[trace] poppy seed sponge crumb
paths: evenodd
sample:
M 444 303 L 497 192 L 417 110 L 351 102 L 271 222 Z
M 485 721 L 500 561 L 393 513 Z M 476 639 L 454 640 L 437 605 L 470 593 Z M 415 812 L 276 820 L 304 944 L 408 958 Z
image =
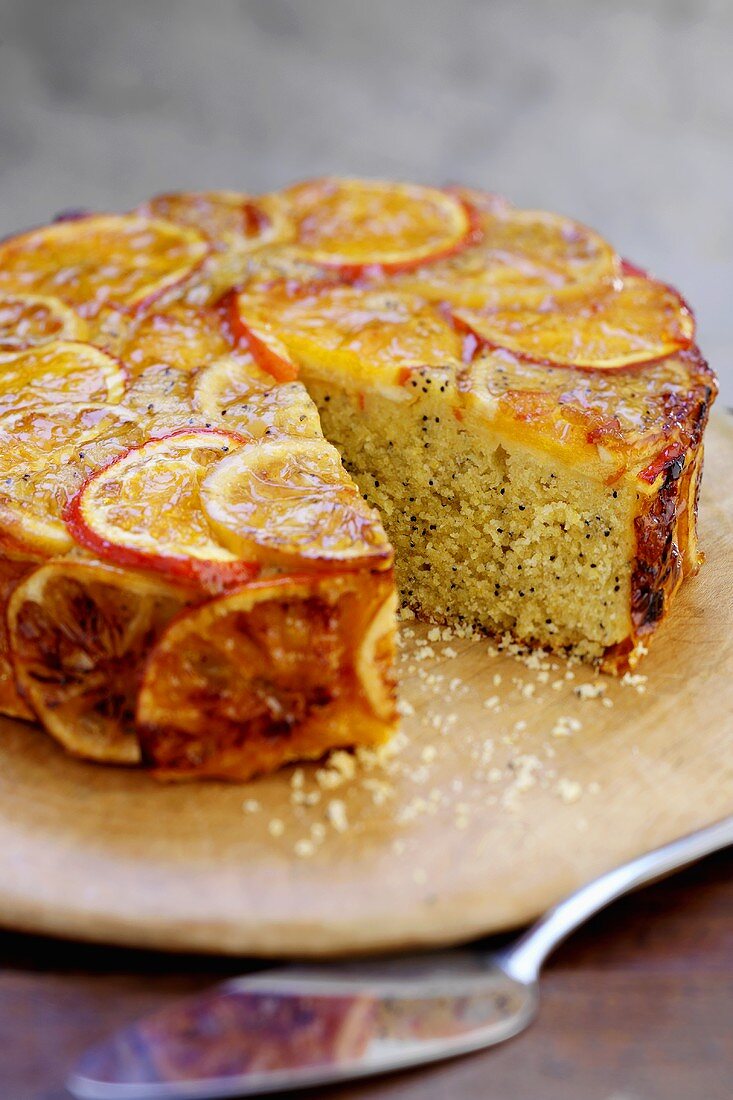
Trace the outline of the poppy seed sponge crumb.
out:
M 432 621 L 467 624 L 493 634 L 507 631 L 520 640 L 556 650 L 568 649 L 588 660 L 600 659 L 609 647 L 620 644 L 631 632 L 631 594 L 636 494 L 628 489 L 613 489 L 588 474 L 537 453 L 519 439 L 496 435 L 477 412 L 454 416 L 446 396 L 453 384 L 449 372 L 430 371 L 431 383 L 410 392 L 373 389 L 365 393 L 305 373 L 304 380 L 319 409 L 324 433 L 336 446 L 368 501 L 378 508 L 395 551 L 397 579 L 404 605 Z

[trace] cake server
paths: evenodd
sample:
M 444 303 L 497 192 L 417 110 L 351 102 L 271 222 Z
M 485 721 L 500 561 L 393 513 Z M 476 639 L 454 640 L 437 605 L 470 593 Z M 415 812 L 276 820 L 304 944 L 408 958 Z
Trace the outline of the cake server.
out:
M 123 1030 L 84 1055 L 69 1078 L 68 1089 L 81 1100 L 206 1100 L 292 1090 L 370 1076 L 447 1059 L 499 1043 L 521 1032 L 538 1010 L 538 977 L 545 959 L 569 933 L 614 899 L 733 843 L 733 817 L 677 840 L 600 876 L 555 906 L 512 945 L 495 954 L 477 949 L 429 953 L 396 959 L 279 968 L 226 981 L 205 993 L 177 1002 Z

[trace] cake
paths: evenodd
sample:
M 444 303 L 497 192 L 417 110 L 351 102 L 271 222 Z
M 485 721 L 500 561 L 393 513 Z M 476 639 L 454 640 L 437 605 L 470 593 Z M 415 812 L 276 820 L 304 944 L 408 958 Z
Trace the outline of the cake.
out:
M 696 520 L 706 422 L 716 379 L 696 348 L 693 316 L 678 292 L 625 261 L 597 233 L 561 215 L 517 209 L 497 196 L 475 190 L 324 178 L 255 198 L 230 191 L 161 195 L 130 213 L 74 216 L 0 243 L 0 600 L 0 712 L 38 722 L 71 752 L 97 761 L 147 765 L 163 778 L 244 778 L 341 747 L 384 742 L 395 726 L 395 581 L 405 613 L 579 656 L 615 673 L 635 666 L 685 577 L 699 568 Z

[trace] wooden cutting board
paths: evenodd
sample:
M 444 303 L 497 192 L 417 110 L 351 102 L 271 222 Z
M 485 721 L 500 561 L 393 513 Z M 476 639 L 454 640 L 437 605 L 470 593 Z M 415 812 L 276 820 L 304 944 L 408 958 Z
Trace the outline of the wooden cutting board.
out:
M 265 955 L 317 955 L 448 943 L 526 922 L 575 887 L 611 866 L 733 811 L 733 427 L 720 416 L 709 428 L 700 530 L 708 564 L 685 588 L 642 668 L 644 680 L 622 684 L 567 663 L 539 658 L 532 669 L 513 656 L 494 654 L 488 640 L 430 640 L 429 628 L 408 622 L 403 627 L 402 671 L 405 717 L 395 753 L 386 760 L 362 760 L 350 779 L 335 767 L 294 769 L 247 785 L 162 786 L 142 773 L 83 764 L 68 758 L 36 727 L 2 718 L 0 746 L 0 920 L 8 926 L 71 937 L 159 948 Z

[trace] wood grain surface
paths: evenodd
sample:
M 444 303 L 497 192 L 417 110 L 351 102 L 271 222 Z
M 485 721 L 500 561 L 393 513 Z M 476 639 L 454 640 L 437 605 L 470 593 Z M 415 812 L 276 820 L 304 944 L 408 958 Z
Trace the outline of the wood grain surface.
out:
M 322 955 L 452 942 L 523 923 L 588 878 L 642 851 L 733 812 L 733 755 L 730 750 L 733 697 L 733 607 L 731 579 L 733 540 L 733 430 L 720 419 L 710 425 L 701 527 L 708 563 L 682 593 L 642 669 L 645 681 L 626 685 L 556 661 L 532 669 L 509 655 L 492 655 L 487 640 L 428 641 L 428 628 L 405 624 L 402 672 L 407 715 L 399 749 L 387 762 L 360 763 L 355 777 L 340 782 L 334 768 L 319 776 L 315 767 L 283 773 L 242 787 L 214 783 L 163 787 L 141 772 L 95 767 L 66 757 L 34 726 L 3 720 L 0 747 L 0 913 L 6 926 L 141 947 L 268 955 Z M 574 692 L 582 683 L 601 684 L 601 695 L 581 700 Z

